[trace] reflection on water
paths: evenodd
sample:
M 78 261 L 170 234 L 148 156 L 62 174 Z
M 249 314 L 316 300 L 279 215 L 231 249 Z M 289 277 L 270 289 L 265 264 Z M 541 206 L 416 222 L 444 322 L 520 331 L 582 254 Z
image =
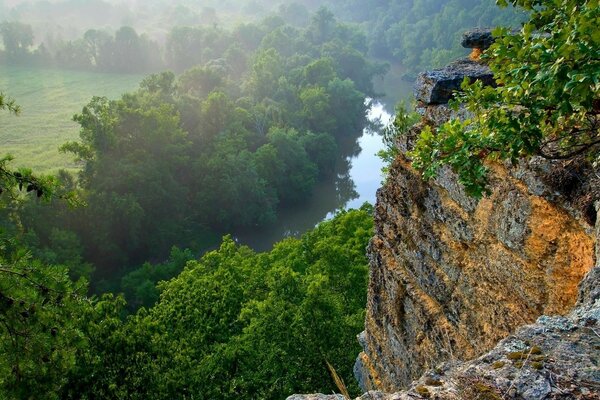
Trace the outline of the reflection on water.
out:
M 389 113 L 393 113 L 396 104 L 401 101 L 405 102 L 406 105 L 409 105 L 413 99 L 413 95 L 414 77 L 407 78 L 403 67 L 397 64 L 392 64 L 389 71 L 383 78 L 379 78 L 374 81 L 374 85 L 376 92 L 384 94 L 383 95 L 380 100 L 384 105 L 386 109 Z
M 382 103 L 374 103 L 368 114 L 368 123 L 361 137 L 348 143 L 340 145 L 343 154 L 351 154 L 346 158 L 337 162 L 335 176 L 331 179 L 319 183 L 315 188 L 312 196 L 309 201 L 298 206 L 284 209 L 280 211 L 277 223 L 270 227 L 236 232 L 235 237 L 240 243 L 245 244 L 258 251 L 265 251 L 270 249 L 274 243 L 290 236 L 297 236 L 309 230 L 320 222 L 333 216 L 336 210 L 359 207 L 365 202 L 374 203 L 376 190 L 380 186 L 382 161 L 376 154 L 383 146 L 379 132 L 381 128 L 387 124 L 391 117 Z
M 383 145 L 380 130 L 390 122 L 391 116 L 386 110 L 384 104 L 380 103 L 375 103 L 372 107 L 369 113 L 368 118 L 371 123 L 369 127 L 365 129 L 362 136 L 358 141 L 361 151 L 359 155 L 351 159 L 351 168 L 349 174 L 357 189 L 358 196 L 347 203 L 347 208 L 358 208 L 365 202 L 374 203 L 376 191 L 380 186 L 382 178 L 381 171 L 383 166 L 383 162 L 376 154 L 383 149 Z

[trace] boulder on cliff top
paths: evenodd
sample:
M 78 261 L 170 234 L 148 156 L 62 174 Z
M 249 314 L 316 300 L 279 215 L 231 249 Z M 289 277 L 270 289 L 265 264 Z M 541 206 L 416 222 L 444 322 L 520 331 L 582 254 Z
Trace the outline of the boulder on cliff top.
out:
M 477 28 L 463 33 L 461 45 L 466 48 L 475 48 L 483 50 L 488 49 L 495 40 L 490 29 L 485 29 Z
M 454 96 L 454 92 L 460 90 L 461 84 L 466 77 L 472 82 L 479 80 L 486 85 L 495 85 L 493 74 L 488 66 L 468 59 L 463 59 L 452 63 L 446 67 L 425 72 L 419 75 L 415 84 L 414 93 L 416 100 L 426 105 L 439 104 L 445 104 Z

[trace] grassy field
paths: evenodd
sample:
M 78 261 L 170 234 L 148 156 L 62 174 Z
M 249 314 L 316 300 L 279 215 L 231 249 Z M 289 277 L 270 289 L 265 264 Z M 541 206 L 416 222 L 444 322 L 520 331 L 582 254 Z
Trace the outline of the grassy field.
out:
M 72 169 L 77 167 L 71 156 L 59 153 L 58 147 L 66 141 L 77 140 L 79 132 L 78 126 L 72 119 L 93 96 L 105 96 L 111 99 L 119 98 L 121 94 L 136 89 L 143 76 L 137 75 L 103 74 L 65 70 L 26 68 L 0 65 L 0 91 L 16 101 L 22 108 L 20 116 L 12 115 L 5 111 L 0 112 L 0 156 L 11 153 L 15 158 L 12 165 L 30 167 L 39 172 L 52 173 L 61 168 Z

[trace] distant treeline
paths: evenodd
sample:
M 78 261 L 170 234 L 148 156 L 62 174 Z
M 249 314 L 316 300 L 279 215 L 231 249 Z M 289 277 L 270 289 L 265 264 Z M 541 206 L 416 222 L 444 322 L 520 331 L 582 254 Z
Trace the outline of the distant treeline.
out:
M 494 0 L 333 0 L 323 1 L 301 0 L 297 2 L 280 4 L 269 0 L 253 1 L 255 10 L 271 10 L 271 15 L 262 22 L 274 28 L 285 24 L 305 28 L 310 24 L 310 11 L 324 5 L 340 19 L 358 24 L 367 34 L 367 44 L 370 49 L 370 56 L 403 65 L 410 74 L 425 69 L 442 65 L 464 54 L 459 38 L 464 31 L 473 27 L 516 26 L 525 18 L 525 14 L 511 8 L 503 9 L 496 7 Z M 223 58 L 231 60 L 242 50 L 249 50 L 258 46 L 265 35 L 254 25 L 241 24 L 230 31 L 219 28 L 218 10 L 213 10 L 215 23 L 190 27 L 184 26 L 173 27 L 168 33 L 164 44 L 160 45 L 145 34 L 139 34 L 132 28 L 123 26 L 113 34 L 100 30 L 88 30 L 81 38 L 74 40 L 54 40 L 45 42 L 36 47 L 31 26 L 18 22 L 4 22 L 0 27 L 5 50 L 1 53 L 2 61 L 8 63 L 34 64 L 109 72 L 154 72 L 164 69 L 169 69 L 179 72 L 212 59 Z
M 113 34 L 101 30 L 89 29 L 82 38 L 75 40 L 42 43 L 34 48 L 34 38 L 32 26 L 19 22 L 5 22 L 0 25 L 0 32 L 5 49 L 0 54 L 0 59 L 3 63 L 21 65 L 54 67 L 104 72 L 137 73 L 156 72 L 166 68 L 170 63 L 179 64 L 183 61 L 169 58 L 168 63 L 163 54 L 163 49 L 146 35 L 139 35 L 132 27 L 123 26 Z M 204 28 L 193 29 L 198 32 L 195 43 L 199 47 L 191 50 L 195 52 L 200 52 L 204 49 L 203 34 Z M 181 48 L 188 43 L 177 43 L 178 37 L 175 32 L 173 39 L 169 39 L 168 46 L 173 46 Z M 173 52 L 169 52 L 169 57 L 174 56 Z M 214 34 L 220 36 L 220 32 Z
M 460 37 L 464 31 L 476 27 L 517 26 L 527 18 L 523 11 L 512 8 L 500 9 L 494 0 L 329 0 L 318 2 L 311 0 L 297 0 L 309 7 L 319 3 L 330 8 L 340 20 L 358 23 L 367 33 L 371 55 L 392 62 L 402 64 L 411 76 L 420 71 L 441 66 L 465 54 L 465 50 L 460 47 Z M 298 15 L 297 9 L 294 14 Z

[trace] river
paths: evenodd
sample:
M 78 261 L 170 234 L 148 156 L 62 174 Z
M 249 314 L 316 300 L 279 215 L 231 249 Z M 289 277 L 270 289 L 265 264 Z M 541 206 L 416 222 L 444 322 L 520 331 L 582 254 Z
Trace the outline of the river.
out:
M 314 227 L 319 223 L 332 217 L 336 211 L 353 208 L 359 208 L 365 201 L 374 204 L 377 190 L 381 185 L 383 178 L 381 171 L 384 162 L 376 155 L 384 147 L 380 133 L 380 128 L 386 125 L 391 120 L 395 105 L 400 101 L 410 106 L 413 83 L 402 78 L 404 72 L 401 66 L 392 65 L 385 77 L 374 82 L 375 91 L 383 95 L 374 102 L 367 116 L 369 122 L 355 145 L 355 151 L 338 165 L 338 174 L 333 181 L 321 182 L 316 186 L 310 199 L 297 207 L 280 210 L 277 222 L 272 226 L 260 229 L 256 228 L 235 232 L 234 237 L 239 243 L 247 245 L 257 251 L 268 251 L 274 243 L 291 236 L 297 237 Z
M 374 204 L 377 190 L 381 185 L 383 178 L 381 171 L 384 162 L 376 155 L 384 147 L 379 130 L 390 122 L 395 105 L 401 100 L 410 106 L 413 83 L 402 78 L 403 72 L 402 67 L 392 65 L 385 77 L 374 82 L 375 91 L 383 95 L 373 103 L 366 118 L 369 122 L 355 145 L 356 149 L 351 156 L 339 163 L 337 176 L 331 181 L 321 182 L 316 186 L 310 199 L 297 207 L 280 210 L 277 221 L 273 226 L 257 229 L 256 228 L 235 232 L 234 237 L 239 243 L 247 245 L 257 251 L 269 251 L 275 243 L 289 236 L 297 237 L 314 227 L 319 223 L 332 217 L 339 210 L 358 208 L 365 202 Z
M 273 244 L 288 236 L 298 236 L 316 226 L 319 222 L 331 218 L 338 210 L 354 208 L 359 208 L 363 203 L 368 202 L 374 205 L 376 191 L 380 186 L 383 177 L 381 171 L 384 162 L 376 155 L 383 147 L 382 139 L 379 131 L 381 127 L 387 125 L 392 117 L 385 104 L 381 102 L 375 102 L 368 113 L 367 118 L 369 122 L 368 127 L 364 129 L 362 135 L 357 142 L 358 153 L 347 158 L 338 164 L 338 172 L 334 179 L 318 183 L 309 201 L 296 207 L 281 210 L 277 222 L 272 226 L 259 229 L 255 228 L 237 232 L 234 236 L 238 242 L 249 246 L 257 251 L 268 251 Z

